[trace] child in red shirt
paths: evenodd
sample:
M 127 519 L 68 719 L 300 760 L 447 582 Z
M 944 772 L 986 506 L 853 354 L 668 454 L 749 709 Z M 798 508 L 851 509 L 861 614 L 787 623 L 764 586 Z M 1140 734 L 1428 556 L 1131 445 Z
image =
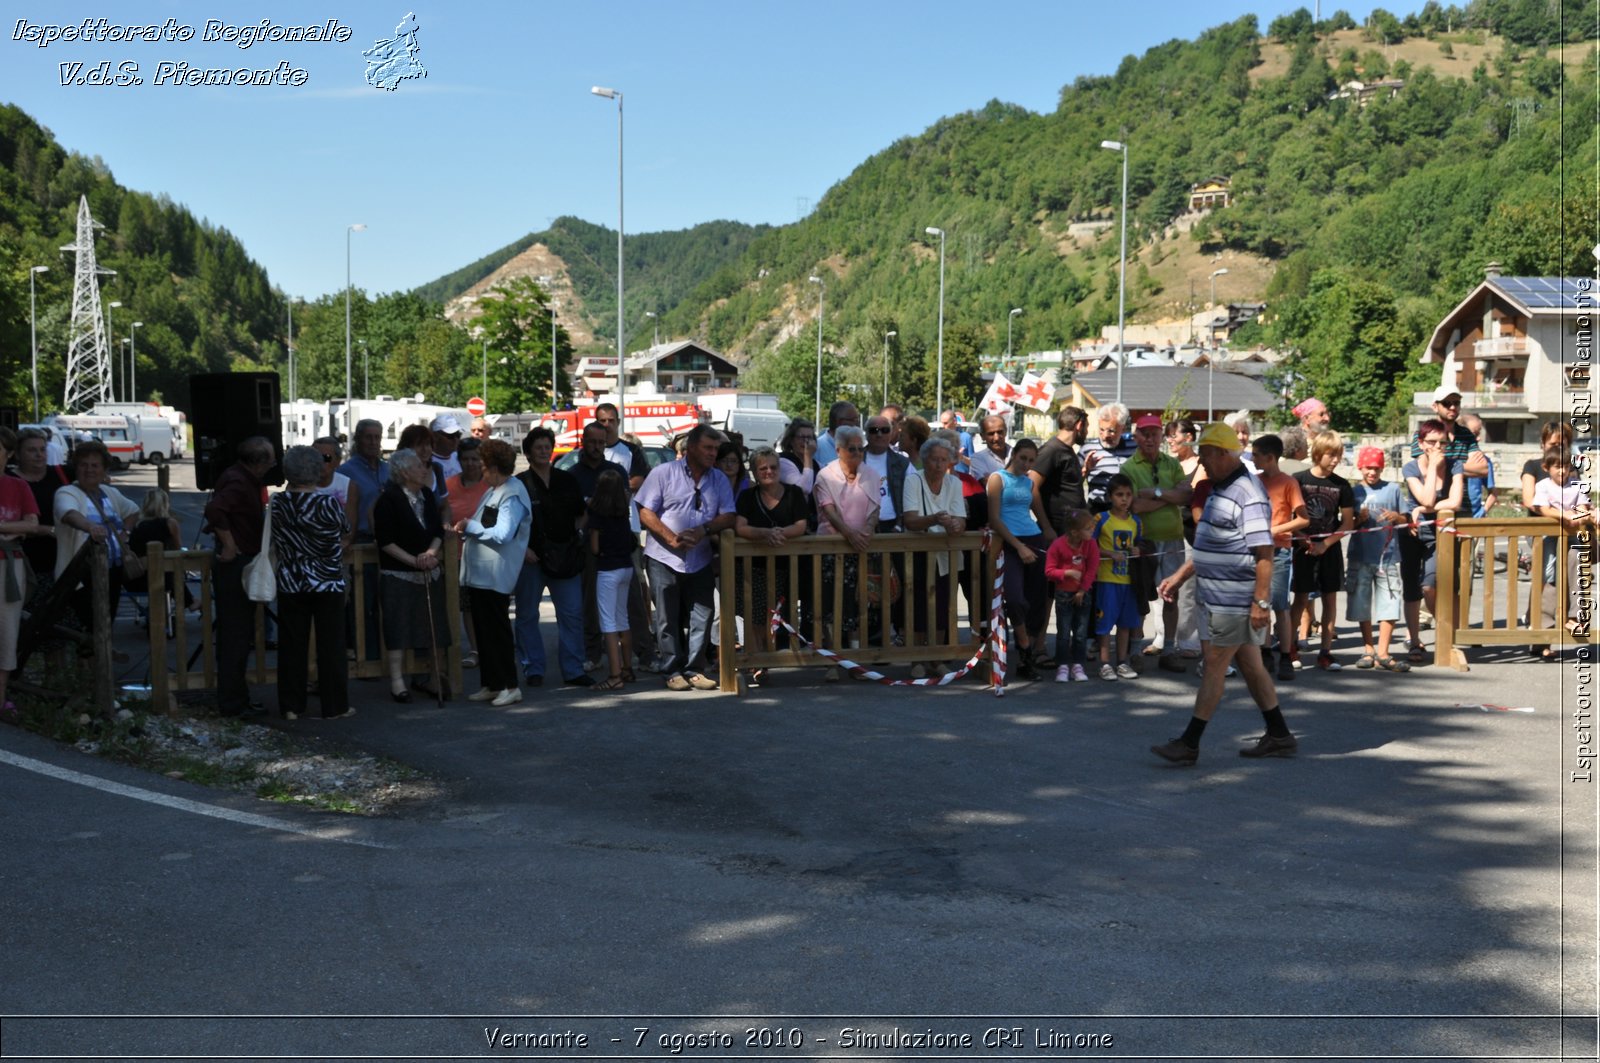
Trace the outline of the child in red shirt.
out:
M 1046 554 L 1045 573 L 1055 590 L 1057 629 L 1056 658 L 1058 665 L 1056 682 L 1088 681 L 1086 670 L 1087 650 L 1095 604 L 1092 588 L 1100 562 L 1100 553 L 1095 534 L 1095 514 L 1080 510 L 1070 515 L 1063 533 L 1053 541 Z

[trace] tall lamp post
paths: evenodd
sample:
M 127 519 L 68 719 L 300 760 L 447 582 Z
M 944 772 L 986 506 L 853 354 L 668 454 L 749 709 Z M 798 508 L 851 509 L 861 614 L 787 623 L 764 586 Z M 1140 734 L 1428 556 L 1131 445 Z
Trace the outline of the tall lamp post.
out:
M 1120 405 L 1123 395 L 1123 376 L 1126 360 L 1124 341 L 1125 329 L 1125 308 L 1127 245 L 1126 237 L 1128 165 L 1128 152 L 1126 142 L 1105 140 L 1100 143 L 1103 149 L 1120 151 L 1122 155 L 1122 180 L 1120 221 L 1121 229 L 1118 301 L 1118 351 L 1116 393 L 1116 400 Z
M 551 325 L 552 367 L 552 379 L 551 406 L 553 412 L 557 408 L 558 398 L 558 378 L 559 356 L 556 312 L 559 306 L 558 301 L 552 299 L 550 313 Z M 619 387 L 621 378 L 619 367 Z M 619 424 L 621 415 L 619 405 Z
M 618 434 L 626 431 L 626 408 L 625 397 L 626 379 L 625 362 L 623 244 L 624 232 L 624 154 L 623 93 L 619 90 L 594 85 L 591 89 L 593 95 L 616 100 L 618 124 L 618 222 L 617 245 L 617 349 L 618 371 Z
M 482 396 L 487 402 L 487 367 L 488 363 L 487 354 L 487 331 L 484 329 L 482 339 Z
M 1216 350 L 1214 325 L 1213 324 L 1211 352 L 1208 356 L 1208 422 L 1214 419 L 1214 366 Z M 1228 274 L 1229 270 L 1224 267 L 1213 271 L 1210 275 L 1211 296 L 1210 305 L 1213 309 L 1216 305 L 1216 278 L 1220 275 Z
M 107 342 L 112 354 L 116 356 L 116 350 L 112 325 L 112 310 L 123 305 L 120 301 L 111 301 L 107 303 L 106 316 L 106 322 Z M 116 380 L 116 371 L 120 364 L 121 358 L 116 358 L 112 365 L 112 382 L 111 395 L 112 401 L 116 401 L 117 391 L 115 384 Z M 125 370 L 122 375 L 125 393 L 127 390 L 127 376 Z
M 137 351 L 136 340 L 137 330 L 145 324 L 141 321 L 134 321 L 130 327 L 130 347 L 127 401 L 137 402 L 136 366 L 137 360 Z
M 355 341 L 361 347 L 363 354 L 363 376 L 364 380 L 363 395 L 365 400 L 371 400 L 370 385 L 370 369 L 368 348 L 366 338 Z
M 938 236 L 940 245 L 939 292 L 937 349 L 936 392 L 936 404 L 935 417 L 939 416 L 943 409 L 942 395 L 943 361 L 944 298 L 945 292 L 945 248 L 946 234 L 944 229 L 930 226 L 925 229 L 925 234 Z
M 821 424 L 820 409 L 822 370 L 823 317 L 824 313 L 826 285 L 820 275 L 810 275 L 807 281 L 819 285 L 818 327 L 814 424 Z
M 885 333 L 884 342 L 883 387 L 882 400 L 880 404 L 880 409 L 888 405 L 887 391 L 889 376 L 889 340 L 898 336 L 897 330 L 891 330 Z
M 1023 312 L 1021 308 L 1014 308 L 1009 311 L 1007 322 L 1008 335 L 1006 353 L 1006 362 L 1008 367 L 1012 359 L 1012 324 L 1015 318 Z
M 653 321 L 653 330 L 652 355 L 659 346 L 659 318 L 656 312 L 647 311 L 644 316 Z M 659 393 L 659 358 L 652 357 L 652 380 L 655 388 Z
M 351 233 L 365 231 L 367 227 L 365 223 L 355 223 L 347 226 L 347 268 L 345 336 L 346 342 L 345 406 L 343 413 L 347 423 L 347 431 L 353 435 L 354 424 L 350 415 L 350 405 L 352 398 L 352 351 L 351 328 L 351 298 L 352 294 L 351 271 Z
M 293 303 L 286 300 L 286 317 L 287 321 L 286 344 L 286 353 L 288 361 L 289 375 L 290 398 L 291 406 L 297 401 L 296 382 L 295 349 L 293 345 Z
M 30 340 L 32 355 L 33 420 L 37 423 L 40 418 L 40 409 L 37 364 L 36 305 L 35 279 L 38 274 L 48 272 L 49 266 L 32 266 L 29 273 L 30 287 Z

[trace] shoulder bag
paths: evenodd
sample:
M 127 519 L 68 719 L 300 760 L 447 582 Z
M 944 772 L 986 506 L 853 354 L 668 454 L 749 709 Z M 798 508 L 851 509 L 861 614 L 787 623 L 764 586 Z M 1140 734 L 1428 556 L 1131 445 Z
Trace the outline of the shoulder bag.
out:
M 261 603 L 270 603 L 275 601 L 278 592 L 277 575 L 277 561 L 272 541 L 272 504 L 266 507 L 260 552 L 245 567 L 243 574 L 243 585 L 249 600 Z

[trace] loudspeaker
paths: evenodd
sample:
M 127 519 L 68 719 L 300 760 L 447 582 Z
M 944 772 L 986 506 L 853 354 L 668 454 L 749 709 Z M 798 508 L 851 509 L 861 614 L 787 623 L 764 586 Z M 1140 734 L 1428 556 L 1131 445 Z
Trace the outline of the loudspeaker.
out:
M 278 373 L 256 372 L 193 374 L 189 377 L 191 404 L 189 418 L 195 442 L 195 475 L 197 489 L 211 490 L 222 472 L 236 461 L 236 448 L 247 439 L 259 435 L 269 440 L 280 460 L 283 452 L 280 407 L 280 379 Z M 275 464 L 266 481 L 271 484 L 282 483 L 281 465 Z

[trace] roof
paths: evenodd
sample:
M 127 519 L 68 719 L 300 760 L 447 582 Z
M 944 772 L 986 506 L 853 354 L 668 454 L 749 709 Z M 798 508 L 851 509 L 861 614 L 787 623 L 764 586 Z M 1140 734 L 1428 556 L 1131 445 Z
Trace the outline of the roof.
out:
M 1475 323 L 1481 320 L 1484 294 L 1488 294 L 1506 303 L 1524 317 L 1547 316 L 1577 316 L 1594 310 L 1597 299 L 1594 283 L 1588 278 L 1569 277 L 1493 276 L 1481 282 L 1443 318 L 1432 334 L 1421 358 L 1422 362 L 1444 361 L 1450 335 L 1468 319 Z
M 1129 367 L 1123 374 L 1122 402 L 1131 409 L 1165 409 L 1176 395 L 1190 410 L 1211 406 L 1218 410 L 1265 410 L 1277 405 L 1278 399 L 1254 378 L 1225 371 L 1208 372 L 1203 369 L 1177 366 Z M 1117 374 L 1114 370 L 1078 373 L 1073 380 L 1096 406 L 1116 400 Z
M 725 356 L 692 340 L 683 340 L 672 343 L 651 347 L 643 351 L 633 352 L 627 356 L 626 367 L 630 371 L 648 368 L 658 362 L 690 349 L 701 351 L 710 357 L 722 361 L 730 370 L 736 370 L 737 366 Z

